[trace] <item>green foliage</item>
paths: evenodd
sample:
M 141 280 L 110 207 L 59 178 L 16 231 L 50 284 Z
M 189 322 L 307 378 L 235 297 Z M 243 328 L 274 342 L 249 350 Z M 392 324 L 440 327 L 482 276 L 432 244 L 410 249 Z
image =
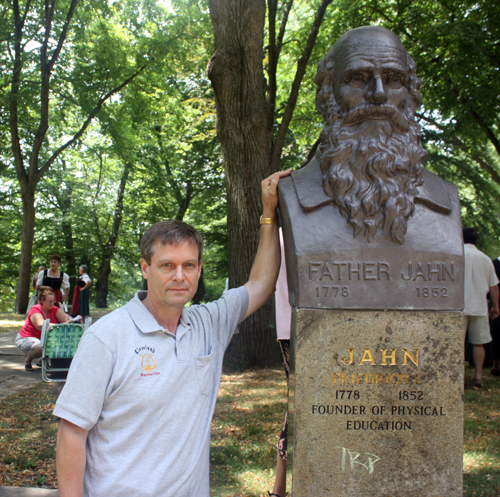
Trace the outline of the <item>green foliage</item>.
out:
M 62 268 L 75 278 L 77 265 L 85 263 L 94 282 L 104 257 L 113 257 L 110 283 L 110 305 L 124 304 L 143 284 L 138 265 L 140 239 L 146 227 L 158 220 L 186 216 L 193 207 L 203 212 L 210 203 L 210 220 L 198 216 L 196 222 L 202 231 L 208 232 L 206 263 L 208 295 L 221 295 L 226 275 L 224 184 L 220 160 L 217 156 L 214 129 L 215 118 L 212 91 L 204 73 L 210 51 L 210 24 L 206 8 L 196 2 L 165 5 L 151 0 L 124 0 L 112 3 L 97 0 L 78 6 L 58 62 L 52 71 L 49 131 L 40 155 L 42 164 L 54 150 L 79 130 L 83 122 L 96 106 L 97 101 L 135 75 L 133 80 L 105 104 L 76 147 L 69 149 L 55 162 L 39 184 L 37 190 L 33 269 L 46 262 L 51 253 L 59 253 L 63 259 Z M 0 308 L 12 309 L 20 249 L 21 225 L 18 213 L 21 208 L 10 150 L 0 148 L 1 191 L 5 191 L 6 199 L 0 212 L 0 225 L 7 227 L 0 236 L 0 255 L 5 255 L 0 272 Z M 28 13 L 26 32 L 32 39 L 25 50 L 19 121 L 25 158 L 39 119 L 39 60 L 43 31 L 40 26 L 42 2 L 35 2 Z M 9 87 L 8 72 L 13 67 L 7 50 L 11 38 L 0 39 L 0 57 L 3 67 L 0 84 Z M 130 169 L 121 212 L 117 211 L 117 187 L 126 166 Z M 54 37 L 59 33 L 68 4 L 58 3 L 54 19 Z M 7 34 L 12 28 L 12 11 L 7 5 L 0 13 L 0 22 Z M 9 141 L 7 113 L 0 114 L 0 133 Z M 121 219 L 117 242 L 112 249 L 110 243 L 117 214 Z M 2 93 L 1 105 L 8 109 L 8 93 Z M 55 49 L 51 39 L 49 53 Z

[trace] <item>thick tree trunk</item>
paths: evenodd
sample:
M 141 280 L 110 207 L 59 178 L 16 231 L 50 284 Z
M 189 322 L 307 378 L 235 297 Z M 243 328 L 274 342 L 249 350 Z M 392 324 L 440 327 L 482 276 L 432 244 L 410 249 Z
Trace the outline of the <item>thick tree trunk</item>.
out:
M 23 213 L 23 222 L 22 233 L 21 252 L 18 283 L 15 306 L 15 312 L 19 314 L 25 314 L 28 305 L 31 279 L 32 254 L 34 235 L 35 213 L 35 194 L 34 188 L 22 191 Z
M 259 218 L 262 210 L 260 182 L 273 172 L 270 165 L 272 145 L 272 122 L 265 95 L 265 81 L 262 64 L 263 48 L 263 34 L 266 11 L 265 0 L 210 0 L 210 11 L 214 30 L 215 50 L 208 66 L 208 74 L 214 88 L 217 111 L 217 131 L 224 162 L 228 203 L 227 214 L 229 273 L 230 288 L 240 286 L 247 281 L 259 241 Z M 243 368 L 253 365 L 271 365 L 279 361 L 274 325 L 273 306 L 268 303 L 239 326 L 239 333 L 234 338 L 226 354 L 225 363 L 230 366 Z

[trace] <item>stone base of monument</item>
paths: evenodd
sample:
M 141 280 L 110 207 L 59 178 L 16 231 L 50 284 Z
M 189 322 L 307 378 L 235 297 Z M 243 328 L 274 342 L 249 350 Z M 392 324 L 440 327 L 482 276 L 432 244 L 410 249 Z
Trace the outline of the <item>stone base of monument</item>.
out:
M 464 318 L 459 312 L 315 310 L 297 309 L 293 313 L 292 362 L 289 423 L 293 474 L 292 497 L 328 496 L 335 497 L 462 497 Z

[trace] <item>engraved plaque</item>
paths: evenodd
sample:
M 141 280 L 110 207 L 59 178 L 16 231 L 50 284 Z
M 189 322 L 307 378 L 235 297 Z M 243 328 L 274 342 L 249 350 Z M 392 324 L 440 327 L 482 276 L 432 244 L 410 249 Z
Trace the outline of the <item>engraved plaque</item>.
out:
M 393 497 L 400 494 L 409 497 L 458 497 L 462 495 L 463 381 L 463 346 L 464 318 L 459 313 L 394 311 L 382 312 L 300 310 L 294 312 L 294 328 L 291 376 L 291 402 L 289 406 L 289 428 L 292 435 L 293 496 L 330 495 L 337 497 Z

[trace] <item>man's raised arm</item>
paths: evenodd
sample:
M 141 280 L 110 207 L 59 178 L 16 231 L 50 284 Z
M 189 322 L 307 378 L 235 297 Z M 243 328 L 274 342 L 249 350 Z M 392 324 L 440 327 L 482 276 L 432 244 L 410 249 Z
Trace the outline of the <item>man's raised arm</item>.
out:
M 245 318 L 261 307 L 274 292 L 280 265 L 280 250 L 277 217 L 278 195 L 278 184 L 281 177 L 287 176 L 291 173 L 291 169 L 275 173 L 261 182 L 263 206 L 262 221 L 267 224 L 261 224 L 260 235 L 260 240 L 255 260 L 250 275 L 248 282 L 244 285 L 249 293 L 249 306 Z

